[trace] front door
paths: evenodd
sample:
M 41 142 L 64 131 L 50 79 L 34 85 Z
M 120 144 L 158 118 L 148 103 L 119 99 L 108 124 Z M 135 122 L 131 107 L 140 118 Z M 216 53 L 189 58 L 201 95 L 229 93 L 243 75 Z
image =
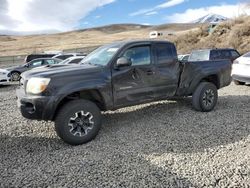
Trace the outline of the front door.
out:
M 123 51 L 119 57 L 124 57 L 132 61 L 132 65 L 131 66 L 119 68 L 118 69 L 114 68 L 112 72 L 113 95 L 114 97 L 114 106 L 117 107 L 132 105 L 148 101 L 153 98 L 153 90 L 151 87 L 153 84 L 153 70 L 152 59 L 151 54 L 152 54 L 150 45 L 142 45 L 138 46 L 129 47 Z

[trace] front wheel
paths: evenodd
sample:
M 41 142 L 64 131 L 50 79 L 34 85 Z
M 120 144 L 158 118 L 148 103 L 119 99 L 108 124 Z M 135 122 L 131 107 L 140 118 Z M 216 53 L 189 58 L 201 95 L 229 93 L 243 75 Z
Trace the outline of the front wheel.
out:
M 21 77 L 19 72 L 12 72 L 10 76 L 11 77 L 11 81 L 18 81 L 22 78 Z
M 218 98 L 218 94 L 216 86 L 212 83 L 208 82 L 201 82 L 198 86 L 193 94 L 192 99 L 192 103 L 195 110 L 203 112 L 208 112 L 214 109 L 214 108 L 217 103 Z
M 90 141 L 95 138 L 99 131 L 101 127 L 101 113 L 99 109 L 93 102 L 85 100 L 76 100 L 68 102 L 66 105 L 64 105 L 56 117 L 55 122 L 55 129 L 57 133 L 58 136 L 65 142 L 71 145 L 78 145 L 86 143 Z

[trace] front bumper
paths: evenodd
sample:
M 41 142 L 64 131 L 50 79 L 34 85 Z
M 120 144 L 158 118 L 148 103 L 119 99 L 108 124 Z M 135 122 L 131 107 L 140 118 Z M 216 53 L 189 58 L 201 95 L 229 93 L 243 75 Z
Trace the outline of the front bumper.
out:
M 52 120 L 53 118 L 54 112 L 53 103 L 51 102 L 52 98 L 53 97 L 45 96 L 30 96 L 26 95 L 24 89 L 21 87 L 16 90 L 17 98 L 19 99 L 17 100 L 18 106 L 21 112 L 22 116 L 28 119 L 37 120 L 46 120 L 44 121 Z
M 8 74 L 4 75 L 0 75 L 0 84 L 2 84 L 9 83 L 11 80 L 9 76 L 8 75 Z
M 233 80 L 236 80 L 241 82 L 250 83 L 250 76 L 246 77 L 248 76 L 245 76 L 233 74 L 232 76 Z

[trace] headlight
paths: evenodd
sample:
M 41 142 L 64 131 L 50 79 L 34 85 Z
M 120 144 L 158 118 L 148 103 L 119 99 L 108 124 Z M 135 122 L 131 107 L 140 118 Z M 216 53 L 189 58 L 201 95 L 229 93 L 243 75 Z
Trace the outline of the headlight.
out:
M 5 69 L 0 69 L 0 75 L 6 75 L 10 72 Z
M 47 87 L 50 81 L 50 78 L 37 78 L 33 77 L 35 78 L 30 78 L 28 81 L 26 88 L 26 92 L 28 93 L 35 94 L 39 94 L 43 92 Z

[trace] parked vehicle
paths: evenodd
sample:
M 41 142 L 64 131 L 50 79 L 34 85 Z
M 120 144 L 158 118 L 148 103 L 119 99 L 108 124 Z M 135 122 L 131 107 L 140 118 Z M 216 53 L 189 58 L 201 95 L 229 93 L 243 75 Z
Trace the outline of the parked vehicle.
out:
M 243 85 L 247 83 L 250 83 L 250 52 L 247 53 L 240 57 L 235 60 L 232 67 L 232 77 L 236 85 Z
M 10 80 L 9 71 L 8 71 L 4 69 L 0 69 L 0 85 L 9 83 Z
M 33 54 L 27 55 L 24 61 L 26 63 L 27 63 L 35 59 L 42 58 L 51 58 L 57 54 L 51 53 L 42 53 L 40 54 Z
M 86 56 L 86 54 L 80 53 L 66 53 L 62 54 L 60 54 L 53 56 L 53 58 L 62 59 L 60 60 L 65 60 L 71 57 L 82 56 Z
M 45 65 L 52 64 L 57 64 L 61 62 L 62 60 L 54 58 L 37 58 L 39 59 L 35 59 L 23 65 L 18 66 L 14 67 L 7 68 L 7 71 L 9 71 L 8 77 L 9 75 L 11 79 L 11 81 L 19 81 L 21 73 L 22 73 L 28 70 Z
M 178 55 L 178 60 L 183 63 L 189 62 L 188 61 L 190 54 L 184 54 L 182 55 Z
M 59 63 L 62 64 L 78 64 L 87 56 L 73 56 L 75 57 L 71 57 Z
M 233 63 L 234 60 L 240 56 L 239 52 L 237 50 L 233 49 L 203 49 L 201 50 L 196 50 L 192 51 L 190 56 L 188 60 L 189 61 L 207 61 L 212 60 L 210 61 L 223 60 L 229 60 Z
M 21 87 L 17 90 L 18 102 L 22 114 L 25 118 L 39 120 L 54 121 L 57 134 L 61 138 L 67 143 L 74 145 L 82 144 L 91 140 L 97 135 L 101 125 L 101 111 L 113 110 L 125 107 L 169 98 L 177 96 L 192 96 L 192 101 L 194 109 L 198 111 L 207 112 L 213 110 L 217 102 L 218 95 L 217 90 L 230 84 L 231 80 L 231 62 L 228 60 L 217 61 L 191 62 L 183 64 L 178 62 L 176 50 L 174 44 L 164 41 L 126 41 L 103 46 L 97 49 L 86 57 L 80 65 L 56 65 L 29 71 L 22 74 Z

